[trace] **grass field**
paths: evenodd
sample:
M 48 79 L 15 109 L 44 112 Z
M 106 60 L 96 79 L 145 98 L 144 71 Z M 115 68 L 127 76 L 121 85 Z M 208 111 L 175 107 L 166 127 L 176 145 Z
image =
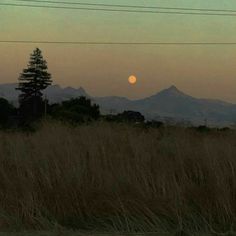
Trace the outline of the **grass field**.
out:
M 69 231 L 55 232 L 38 231 L 34 232 L 29 232 L 25 231 L 23 232 L 18 232 L 12 233 L 14 232 L 9 233 L 3 232 L 5 233 L 0 233 L 0 236 L 178 236 L 203 236 L 216 236 L 216 234 L 198 234 L 200 233 L 194 234 L 181 234 L 161 233 L 145 233 L 139 234 L 135 233 L 131 234 L 124 233 L 118 234 L 120 233 L 101 234 L 97 233 L 85 233 Z
M 176 236 L 176 234 L 164 233 L 158 234 L 160 233 L 150 233 L 152 234 L 146 233 L 139 234 L 135 233 L 133 234 L 121 233 L 122 234 L 116 233 L 105 234 L 91 233 L 85 233 L 69 231 L 57 232 L 48 232 L 44 231 L 36 232 L 29 232 L 23 231 L 25 232 L 5 233 L 0 233 L 0 236 Z M 211 234 L 192 234 L 188 236 L 214 236 Z
M 37 132 L 30 134 L 19 132 L 0 132 L 0 230 L 51 230 L 56 228 L 105 232 L 159 232 L 159 236 L 167 232 L 173 233 L 183 230 L 187 232 L 208 232 L 215 233 L 236 231 L 236 131 L 214 131 L 202 133 L 195 130 L 175 127 L 152 129 L 139 128 L 121 124 L 96 123 L 77 127 L 70 127 L 57 123 L 45 122 Z

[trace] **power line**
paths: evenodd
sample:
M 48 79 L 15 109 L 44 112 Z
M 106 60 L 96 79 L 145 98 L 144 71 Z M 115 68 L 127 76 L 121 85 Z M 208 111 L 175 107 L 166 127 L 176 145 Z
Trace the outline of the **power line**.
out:
M 0 3 L 0 6 L 6 6 L 21 7 L 38 8 L 57 9 L 76 10 L 98 11 L 113 12 L 117 12 L 136 13 L 145 13 L 162 14 L 166 14 L 185 15 L 195 15 L 214 16 L 236 16 L 236 12 L 235 14 L 227 13 L 211 13 L 191 12 L 171 11 L 161 11 L 147 10 L 141 11 L 143 10 L 137 10 L 121 9 L 117 9 L 99 8 L 79 7 L 59 6 L 39 5 L 20 4 L 8 3 Z
M 45 0 L 44 0 L 13 0 L 16 1 L 20 2 L 37 3 L 44 3 L 55 4 L 74 5 L 93 6 L 109 7 L 128 8 L 133 8 L 148 9 L 152 9 L 171 10 L 175 10 L 194 11 L 198 11 L 217 12 L 232 12 L 236 13 L 236 10 L 226 9 L 215 9 L 197 8 L 192 8 L 174 7 L 168 7 L 152 6 L 134 5 L 129 5 L 113 4 L 95 3 L 74 2 L 57 1 Z
M 236 45 L 236 42 L 108 42 L 90 41 L 92 42 L 86 41 L 40 41 L 22 40 L 0 40 L 0 43 L 19 44 L 61 44 L 80 45 L 148 45 L 152 46 L 157 45 L 170 46 L 174 45 L 185 46 L 198 46 L 217 45 Z

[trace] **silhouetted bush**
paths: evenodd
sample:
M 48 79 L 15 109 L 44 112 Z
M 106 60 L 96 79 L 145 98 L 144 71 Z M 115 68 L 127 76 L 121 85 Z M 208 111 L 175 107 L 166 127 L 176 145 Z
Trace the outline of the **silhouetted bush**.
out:
M 57 104 L 51 105 L 49 113 L 53 118 L 63 121 L 66 121 L 72 123 L 81 123 L 99 119 L 100 115 L 99 106 L 95 104 L 92 104 L 90 99 L 87 98 L 82 96 L 82 97 L 77 98 L 62 102 L 61 104 Z
M 2 98 L 0 98 L 0 125 L 2 128 L 7 127 L 9 127 L 11 124 L 11 117 L 15 114 L 16 110 L 14 106 L 7 101 L 6 99 Z
M 29 126 L 34 122 L 40 120 L 43 116 L 45 112 L 45 106 L 48 106 L 48 101 L 46 100 L 44 100 L 40 97 L 31 97 L 33 98 L 29 98 L 26 102 L 22 103 L 18 110 L 19 110 L 19 125 L 22 126 Z M 34 111 L 34 112 L 31 111 L 35 110 Z
M 222 127 L 224 128 L 219 128 L 218 131 L 223 132 L 231 131 L 232 130 L 228 127 Z
M 112 115 L 110 114 L 105 116 L 105 120 L 108 121 L 118 122 L 135 123 L 143 123 L 145 121 L 145 117 L 139 112 L 133 111 L 125 111 L 122 113 L 120 113 L 116 115 Z
M 151 120 L 153 121 L 148 121 L 145 123 L 146 127 L 155 128 L 159 128 L 165 125 L 164 124 L 164 123 L 160 121 Z
M 132 111 L 124 111 L 123 113 L 119 114 L 119 116 L 123 121 L 134 122 L 144 122 L 145 118 L 140 112 Z
M 204 125 L 202 125 L 195 128 L 195 129 L 200 132 L 210 132 L 211 130 L 212 129 Z

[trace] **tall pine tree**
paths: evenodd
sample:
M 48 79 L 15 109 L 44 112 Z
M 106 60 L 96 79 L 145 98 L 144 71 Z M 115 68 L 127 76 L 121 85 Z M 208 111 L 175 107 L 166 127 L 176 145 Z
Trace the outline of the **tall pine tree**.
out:
M 47 71 L 47 62 L 43 59 L 42 52 L 38 47 L 33 52 L 30 57 L 29 63 L 26 69 L 24 69 L 19 78 L 19 85 L 16 89 L 22 92 L 19 96 L 20 111 L 21 115 L 25 118 L 29 118 L 33 119 L 41 116 L 43 112 L 44 103 L 43 99 L 43 95 L 42 91 L 48 87 L 52 83 L 51 76 Z

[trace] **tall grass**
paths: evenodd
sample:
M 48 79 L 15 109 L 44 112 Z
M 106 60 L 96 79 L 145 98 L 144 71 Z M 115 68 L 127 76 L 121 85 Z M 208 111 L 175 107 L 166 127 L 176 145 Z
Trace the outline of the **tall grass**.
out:
M 0 132 L 0 230 L 8 228 L 41 229 L 47 229 L 56 225 L 76 229 L 108 231 L 149 232 L 158 230 L 169 231 L 178 229 L 182 230 L 223 232 L 235 230 L 236 216 L 236 135 L 235 131 L 200 133 L 193 130 L 178 128 L 144 129 L 115 124 L 99 123 L 73 128 L 56 123 L 43 123 L 39 131 L 31 134 Z

